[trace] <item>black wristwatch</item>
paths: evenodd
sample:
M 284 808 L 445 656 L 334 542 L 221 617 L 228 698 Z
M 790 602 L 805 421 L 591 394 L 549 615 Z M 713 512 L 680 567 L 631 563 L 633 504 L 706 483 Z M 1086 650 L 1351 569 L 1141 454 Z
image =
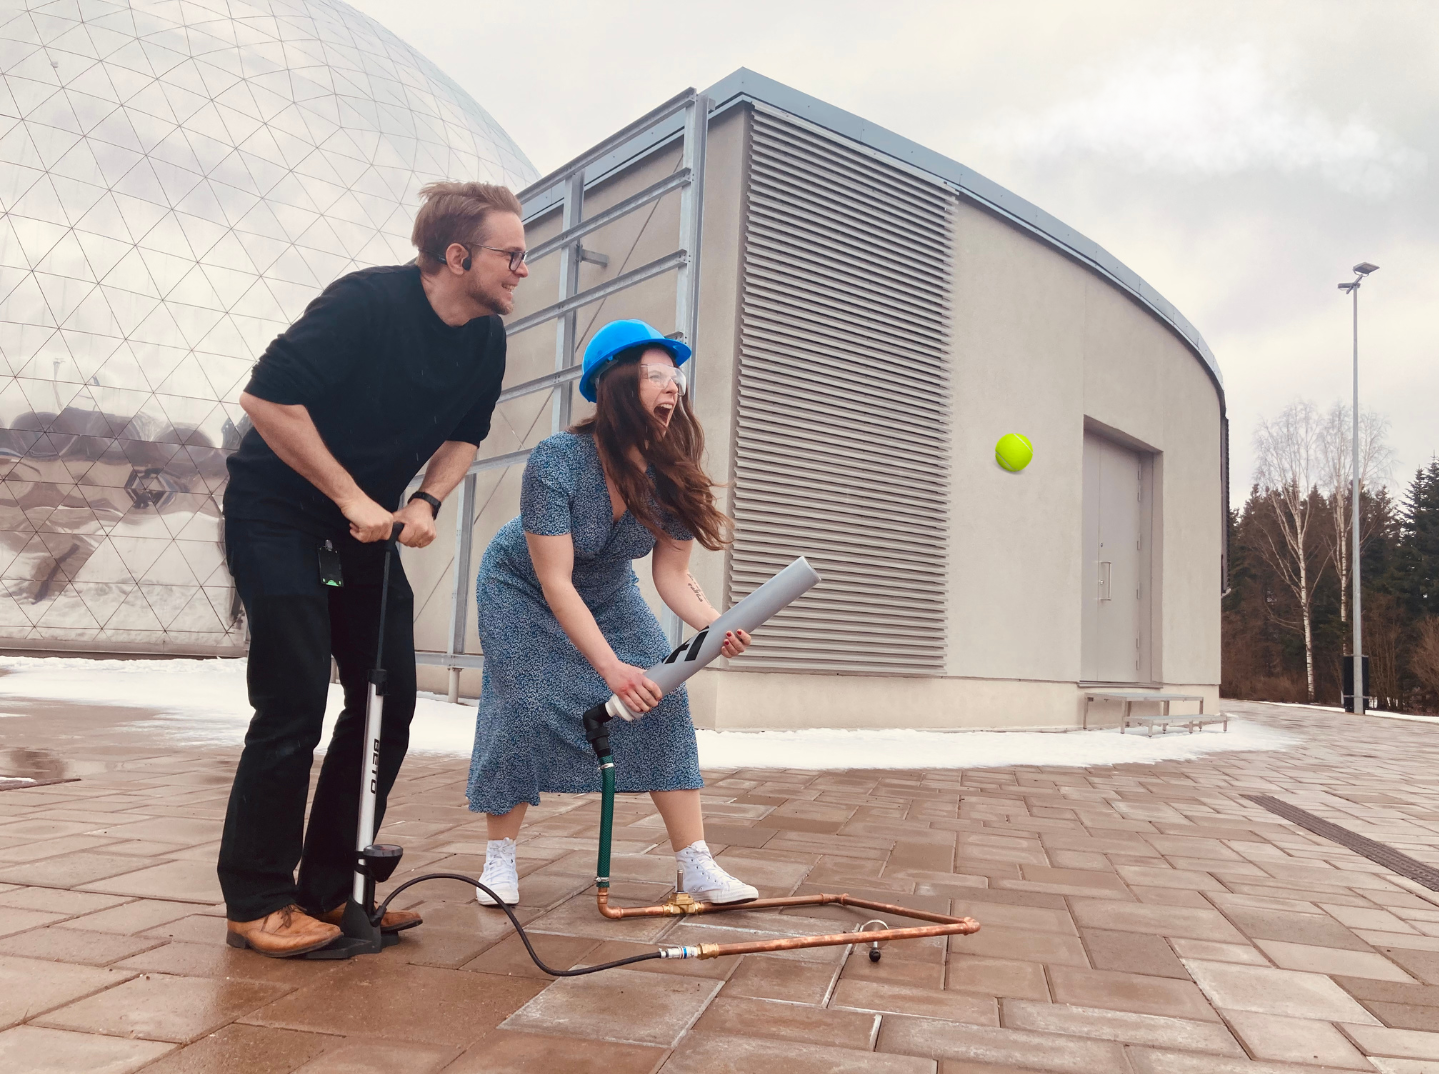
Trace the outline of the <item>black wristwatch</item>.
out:
M 435 497 L 422 491 L 417 491 L 409 497 L 408 503 L 418 499 L 427 503 L 432 508 L 432 517 L 437 518 L 442 505 L 442 501 Z

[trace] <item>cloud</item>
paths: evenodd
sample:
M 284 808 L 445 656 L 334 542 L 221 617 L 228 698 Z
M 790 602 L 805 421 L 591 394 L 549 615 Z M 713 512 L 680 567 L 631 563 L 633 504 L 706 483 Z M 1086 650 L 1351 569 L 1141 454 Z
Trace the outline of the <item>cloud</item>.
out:
M 1060 104 L 1037 116 L 1010 115 L 985 127 L 980 136 L 992 145 L 1024 157 L 1042 158 L 1077 152 L 1107 157 L 1147 169 L 1202 176 L 1227 176 L 1260 171 L 1314 174 L 1346 193 L 1382 198 L 1428 165 L 1425 156 L 1358 118 L 1338 121 L 1297 98 L 1297 94 L 1274 77 L 1256 49 L 1243 49 L 1221 56 L 1200 50 L 1156 53 L 1104 76 L 1092 92 Z

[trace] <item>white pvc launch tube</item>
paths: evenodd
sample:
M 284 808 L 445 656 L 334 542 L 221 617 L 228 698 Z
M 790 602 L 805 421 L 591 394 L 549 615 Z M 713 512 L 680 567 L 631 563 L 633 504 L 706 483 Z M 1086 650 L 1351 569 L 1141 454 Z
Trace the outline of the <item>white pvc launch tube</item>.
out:
M 668 694 L 720 655 L 726 632 L 738 630 L 752 632 L 819 582 L 821 578 L 803 557 L 799 557 L 772 578 L 720 616 L 710 626 L 679 646 L 664 660 L 647 670 L 647 677 L 659 687 L 662 694 Z M 627 719 L 633 718 L 621 701 L 612 694 L 606 705 L 611 715 Z

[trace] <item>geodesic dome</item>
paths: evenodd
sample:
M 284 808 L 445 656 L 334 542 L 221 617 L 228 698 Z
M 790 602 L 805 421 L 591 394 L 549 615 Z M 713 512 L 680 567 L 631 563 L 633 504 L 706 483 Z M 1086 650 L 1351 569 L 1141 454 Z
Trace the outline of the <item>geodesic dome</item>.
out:
M 358 267 L 411 260 L 409 234 L 420 185 L 439 178 L 476 179 L 522 188 L 537 174 L 519 148 L 478 104 L 423 57 L 369 18 L 336 0 L 0 0 L 0 574 L 0 644 L 106 650 L 231 652 L 243 645 L 243 627 L 224 562 L 219 514 L 227 454 L 237 446 L 243 415 L 236 401 L 256 358 L 325 284 Z

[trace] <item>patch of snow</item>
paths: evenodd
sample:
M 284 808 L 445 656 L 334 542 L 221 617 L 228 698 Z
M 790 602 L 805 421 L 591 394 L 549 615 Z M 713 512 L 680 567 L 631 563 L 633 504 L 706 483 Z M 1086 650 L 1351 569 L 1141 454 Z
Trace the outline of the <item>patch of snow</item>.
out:
M 1231 718 L 1227 733 L 1215 727 L 1193 732 L 1174 731 L 1152 737 L 1113 729 L 1068 732 L 885 730 L 823 730 L 735 732 L 697 731 L 701 766 L 718 768 L 870 769 L 960 769 L 1019 766 L 1083 767 L 1185 760 L 1217 752 L 1285 749 L 1297 743 L 1293 735 L 1255 723 Z
M 1153 737 L 1111 729 L 1069 732 L 884 730 L 697 731 L 700 764 L 711 768 L 888 769 L 952 769 L 1019 766 L 1081 767 L 1186 760 L 1218 752 L 1286 749 L 1297 741 L 1293 735 L 1246 720 L 1231 719 L 1227 733 L 1214 726 L 1194 733 L 1175 731 Z M 55 657 L 0 657 L 0 696 L 146 709 L 152 713 L 136 723 L 162 731 L 181 745 L 240 745 L 252 714 L 247 698 L 244 659 L 99 660 Z M 420 695 L 411 729 L 411 751 L 469 756 L 474 738 L 474 703 L 453 705 L 432 695 Z M 341 687 L 331 685 L 322 742 L 327 740 L 343 703 Z
M 1365 713 L 1383 718 L 1426 723 L 1439 723 L 1439 716 L 1394 713 L 1386 711 L 1375 711 L 1371 710 Z
M 1349 710 L 1339 706 L 1332 706 L 1313 703 L 1285 703 L 1266 701 L 1244 701 L 1245 704 L 1271 705 L 1288 709 L 1303 709 L 1344 714 L 1349 714 Z M 1366 708 L 1365 715 L 1379 716 L 1404 719 L 1409 718 L 1432 719 L 1439 719 L 1439 717 L 1413 717 L 1406 714 L 1371 708 Z
M 137 721 L 138 725 L 161 730 L 182 746 L 240 746 L 253 713 L 248 700 L 245 659 L 202 659 L 103 660 L 55 657 L 0 657 L 0 696 L 152 710 L 155 715 Z M 474 706 L 452 705 L 422 694 L 418 698 L 410 745 L 411 751 L 469 755 L 472 747 L 475 718 Z M 343 690 L 338 684 L 330 684 L 320 749 L 328 742 L 343 705 Z

